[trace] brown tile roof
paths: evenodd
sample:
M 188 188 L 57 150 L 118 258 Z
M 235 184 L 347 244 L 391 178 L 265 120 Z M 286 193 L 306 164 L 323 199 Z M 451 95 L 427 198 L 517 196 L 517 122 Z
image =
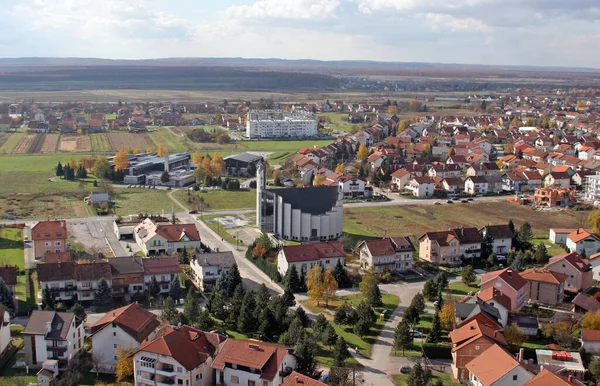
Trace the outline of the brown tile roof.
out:
M 483 240 L 483 238 L 479 232 L 476 227 L 467 227 L 465 228 L 457 228 L 453 230 L 456 236 L 461 244 L 466 244 L 481 243 Z
M 509 226 L 507 225 L 488 225 L 486 226 L 481 228 L 480 231 L 486 230 L 486 232 L 489 232 L 494 239 L 506 239 L 513 238 L 514 236 L 513 232 L 511 231 Z
M 89 281 L 94 281 L 102 279 L 108 279 L 112 278 L 111 266 L 108 261 L 82 262 L 84 261 L 72 262 L 70 261 L 65 263 L 39 263 L 36 268 L 38 276 L 38 280 L 41 282 L 68 280 Z
M 589 237 L 591 237 L 599 241 L 600 241 L 600 237 L 597 235 L 582 228 L 578 228 L 569 234 L 567 237 L 575 243 L 579 242 Z
M 282 250 L 287 261 L 290 262 L 295 262 L 314 261 L 330 257 L 345 257 L 345 253 L 342 244 L 338 241 L 334 241 L 332 242 L 322 242 L 309 244 L 290 246 L 284 246 Z
M 574 299 L 573 298 L 572 304 L 573 304 L 587 311 L 595 311 L 600 310 L 600 302 L 599 302 L 583 293 L 578 293 Z
M 520 365 L 518 361 L 509 353 L 497 344 L 494 344 L 482 353 L 466 364 L 466 368 L 484 385 L 492 385 L 501 378 L 516 367 Z
M 80 261 L 75 264 L 74 271 L 74 278 L 79 281 L 91 281 L 103 279 L 108 279 L 112 278 L 112 275 L 110 263 L 108 261 L 84 262 Z
M 600 342 L 600 330 L 594 330 L 584 329 L 580 332 L 582 332 L 582 340 L 585 341 Z
M 487 303 L 492 300 L 498 303 L 503 306 L 508 310 L 512 309 L 511 308 L 511 302 L 510 298 L 506 295 L 502 294 L 500 291 L 493 287 L 488 288 L 488 289 L 481 291 L 477 294 L 478 298 Z
M 294 371 L 292 372 L 281 386 L 325 386 L 326 384 L 306 376 L 301 374 Z
M 570 380 L 566 377 L 555 374 L 548 370 L 544 369 L 531 380 L 524 385 L 527 386 L 583 386 L 583 383 L 574 378 Z
M 389 238 L 380 239 L 370 240 L 365 241 L 365 244 L 372 256 L 387 256 L 395 254 L 395 249 L 390 239 Z
M 414 252 L 416 250 L 409 236 L 401 236 L 399 237 L 390 237 L 391 241 L 395 245 L 397 250 L 405 252 L 413 251 Z
M 480 321 L 476 319 L 468 323 L 462 325 L 461 327 L 450 332 L 449 336 L 453 345 L 452 351 L 454 352 L 460 349 L 466 345 L 479 338 L 484 337 L 492 341 L 507 345 L 507 343 L 501 331 L 489 326 L 484 325 Z
M 40 311 L 34 310 L 31 315 L 28 322 L 22 334 L 29 335 L 45 335 L 47 339 L 62 340 L 66 340 L 68 331 L 74 320 L 75 315 L 72 313 L 66 313 L 51 311 Z M 51 323 L 50 333 L 46 335 L 48 323 Z
M 221 343 L 225 341 L 226 337 L 217 333 L 206 332 L 187 326 L 176 327 L 168 326 L 158 331 L 155 339 L 150 342 L 143 342 L 137 352 L 144 351 L 172 357 L 189 371 L 194 369 L 204 363 L 217 352 Z
M 277 373 L 283 360 L 288 353 L 290 349 L 281 345 L 263 342 L 248 340 L 236 340 L 228 339 L 225 343 L 222 349 L 216 357 L 212 365 L 213 368 L 222 370 L 226 363 L 235 364 L 252 368 L 262 370 L 261 379 L 272 380 Z
M 516 272 L 510 268 L 506 268 L 504 269 L 486 273 L 483 277 L 481 282 L 482 284 L 488 281 L 493 280 L 499 277 L 503 280 L 516 291 L 520 290 L 524 286 L 528 283 Z
M 46 252 L 44 256 L 44 262 L 47 263 L 56 263 L 60 262 L 62 263 L 71 261 L 70 252 Z
M 528 281 L 532 281 L 549 283 L 559 285 L 567 279 L 567 275 L 550 271 L 544 268 L 531 268 L 520 273 L 520 276 L 524 279 Z
M 575 252 L 571 252 L 573 253 L 568 253 L 555 256 L 550 259 L 547 266 L 550 270 L 552 265 L 563 260 L 567 261 L 574 267 L 578 270 L 582 272 L 588 271 L 590 267 L 589 263 Z
M 198 230 L 194 224 L 171 224 L 165 225 L 161 224 L 157 226 L 156 233 L 163 237 L 170 242 L 177 242 L 182 240 L 185 235 L 192 241 L 200 241 L 200 236 Z
M 144 268 L 144 274 L 149 275 L 168 274 L 172 274 L 181 272 L 177 257 L 155 257 L 142 260 Z
M 130 304 L 130 305 L 110 311 L 95 323 L 91 326 L 92 331 L 92 335 L 101 330 L 106 326 L 114 323 L 123 329 L 127 333 L 140 343 L 146 339 L 160 324 L 156 315 L 142 308 L 137 304 Z
M 16 285 L 17 283 L 18 268 L 15 266 L 4 265 L 6 266 L 0 267 L 0 279 L 1 279 L 8 285 Z
M 67 239 L 67 228 L 66 221 L 61 220 L 59 221 L 41 221 L 34 225 L 31 229 L 32 238 L 34 241 L 39 240 Z

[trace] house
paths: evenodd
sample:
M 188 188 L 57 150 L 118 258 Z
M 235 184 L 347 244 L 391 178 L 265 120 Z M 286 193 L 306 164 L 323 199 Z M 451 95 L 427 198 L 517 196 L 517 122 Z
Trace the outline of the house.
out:
M 462 263 L 460 249 L 460 245 L 457 237 L 453 231 L 439 231 L 437 232 L 427 232 L 419 238 L 419 258 L 438 265 L 458 265 Z
M 295 370 L 297 361 L 292 349 L 281 345 L 251 340 L 238 340 L 228 339 L 214 360 L 212 366 L 216 371 L 216 384 L 227 386 L 242 385 L 254 385 L 281 386 L 287 377 Z
M 499 328 L 502 327 L 501 320 L 500 321 L 501 315 L 498 309 L 486 303 L 482 300 L 474 296 L 470 296 L 467 301 L 462 302 L 455 304 L 455 324 L 458 326 L 471 321 L 476 318 L 481 322 L 485 324 L 490 322 L 494 324 Z
M 562 274 L 550 271 L 546 269 L 538 268 L 531 268 L 520 273 L 519 275 L 527 282 L 528 288 L 528 300 L 529 300 L 535 303 L 543 303 L 553 305 L 562 303 L 564 296 L 564 289 L 567 276 Z
M 287 270 L 294 266 L 299 275 L 302 271 L 307 272 L 316 265 L 319 265 L 325 269 L 330 269 L 333 271 L 335 266 L 339 263 L 344 264 L 345 253 L 342 244 L 338 241 L 323 242 L 299 245 L 285 246 L 279 251 L 277 261 L 277 268 L 281 275 L 285 276 Z
M 572 377 L 566 377 L 556 374 L 555 374 L 547 369 L 542 369 L 535 377 L 525 384 L 525 386 L 584 386 L 584 383 Z
M 514 235 L 512 231 L 508 225 L 489 225 L 482 227 L 479 231 L 484 239 L 488 234 L 493 238 L 492 244 L 492 248 L 493 252 L 500 258 L 504 257 L 511 250 L 512 246 L 512 242 Z
M 515 311 L 520 310 L 524 305 L 528 295 L 527 283 L 518 273 L 509 268 L 508 268 L 486 273 L 483 277 L 481 283 L 481 291 L 487 290 L 490 288 L 494 288 L 502 294 L 506 296 L 510 299 L 510 310 Z
M 600 330 L 581 329 L 581 340 L 583 349 L 585 349 L 586 353 L 596 354 L 600 354 Z
M 39 259 L 43 258 L 46 252 L 64 252 L 66 247 L 66 242 L 68 235 L 66 221 L 62 220 L 58 221 L 40 221 L 31 228 L 31 238 L 33 242 L 34 252 L 35 259 Z
M 516 324 L 519 330 L 524 334 L 529 337 L 537 337 L 539 328 L 539 323 L 537 317 L 533 316 L 519 315 L 509 315 L 508 319 L 507 324 L 508 325 Z
M 201 245 L 200 236 L 196 227 L 194 224 L 158 224 L 147 218 L 134 228 L 134 236 L 136 241 L 146 256 L 153 255 L 167 254 L 171 255 L 174 252 L 182 252 L 184 248 L 188 250 L 200 249 Z
M 565 289 L 566 291 L 575 292 L 584 291 L 592 287 L 593 283 L 593 272 L 591 267 L 587 260 L 581 258 L 578 254 L 573 252 L 565 254 L 559 255 L 552 257 L 546 267 L 550 271 L 567 275 L 567 279 Z
M 465 179 L 464 184 L 465 184 L 464 189 L 465 193 L 472 194 L 472 195 L 477 194 L 484 194 L 488 193 L 488 189 L 489 187 L 488 182 L 486 177 L 482 176 L 470 176 Z
M 58 360 L 52 360 L 50 359 L 43 362 L 42 367 L 37 373 L 37 377 L 39 386 L 50 386 L 54 384 L 53 382 L 54 378 L 58 376 L 59 372 L 59 365 Z
M 420 197 L 430 197 L 434 194 L 435 182 L 432 177 L 413 177 L 410 181 L 404 188 L 411 191 L 413 196 Z
M 569 188 L 539 188 L 535 189 L 534 201 L 536 206 L 546 206 L 548 207 L 565 206 L 576 202 L 576 191 Z
M 566 172 L 557 172 L 553 171 L 545 176 L 543 181 L 544 187 L 564 188 L 566 189 L 570 188 L 571 184 L 571 176 Z
M 11 342 L 10 321 L 10 313 L 8 309 L 0 305 L 0 357 L 3 357 L 5 352 L 9 347 Z
M 98 363 L 96 364 L 98 371 L 112 373 L 116 372 L 117 350 L 118 347 L 125 347 L 136 349 L 143 341 L 151 341 L 154 337 L 155 331 L 160 324 L 156 315 L 142 308 L 136 303 L 135 303 L 108 312 L 91 326 L 91 334 L 93 354 Z
M 502 293 L 498 289 L 491 287 L 485 290 L 481 290 L 476 296 L 485 303 L 495 308 L 499 312 L 500 316 L 498 320 L 501 326 L 505 327 L 508 323 L 509 312 L 511 308 L 510 298 Z
M 469 372 L 465 366 L 474 359 L 479 356 L 494 344 L 500 344 L 506 346 L 507 343 L 501 331 L 493 326 L 488 326 L 477 320 L 473 320 L 452 331 L 449 335 L 452 345 L 451 353 L 452 357 L 452 364 L 451 366 L 453 377 L 462 382 L 466 382 L 469 377 Z
M 410 172 L 404 169 L 398 169 L 391 174 L 392 179 L 391 183 L 399 190 L 403 190 L 406 185 L 408 184 L 412 177 Z
M 390 272 L 394 271 L 405 272 L 412 269 L 413 255 L 415 249 L 409 237 L 406 236 L 402 237 L 395 237 L 364 241 L 359 244 L 360 265 L 362 269 L 366 269 L 373 268 L 376 273 Z
M 111 270 L 112 295 L 115 300 L 127 303 L 131 302 L 132 296 L 137 293 L 141 293 L 145 290 L 144 279 L 144 259 L 140 256 L 132 256 L 130 257 L 117 257 L 108 259 Z
M 569 234 L 566 239 L 566 246 L 570 252 L 574 252 L 581 255 L 590 256 L 596 253 L 600 250 L 600 236 L 594 233 L 588 231 L 582 228 L 578 228 Z
M 596 312 L 596 311 L 600 310 L 600 303 L 593 298 L 583 293 L 578 293 L 572 301 L 572 305 L 571 312 L 576 313 Z
M 107 204 L 107 206 L 110 202 L 110 197 L 108 193 L 91 193 L 89 197 L 86 199 L 86 203 L 90 205 L 93 205 L 98 206 L 103 204 Z
M 204 293 L 208 293 L 212 291 L 218 279 L 227 274 L 235 262 L 233 254 L 230 250 L 224 252 L 202 253 L 197 254 L 191 259 L 190 263 L 191 273 L 193 283 Z
M 181 273 L 181 269 L 177 257 L 170 257 L 164 256 L 162 257 L 156 257 L 143 260 L 144 270 L 144 282 L 146 289 L 151 282 L 153 277 L 155 277 L 160 287 L 160 294 L 164 295 L 169 293 L 171 283 L 177 274 Z
M 536 349 L 537 365 L 546 369 L 556 369 L 555 374 L 561 375 L 567 377 L 571 376 L 575 379 L 582 381 L 584 378 L 587 371 L 583 364 L 580 352 L 568 352 L 560 351 L 562 352 L 540 349 Z
M 515 359 L 515 357 L 498 344 L 494 344 L 481 354 L 465 365 L 469 375 L 469 385 L 477 386 L 522 385 L 533 378 L 534 374 L 524 367 L 520 360 Z
M 281 386 L 325 386 L 326 384 L 314 379 L 293 371 L 287 378 Z
M 187 326 L 168 326 L 159 330 L 151 341 L 142 342 L 133 358 L 135 385 L 153 385 L 157 384 L 198 386 L 211 385 L 215 383 L 211 366 L 214 362 L 216 354 L 222 349 L 226 337 L 218 333 L 212 332 L 206 332 Z
M 57 360 L 60 368 L 66 367 L 82 348 L 84 341 L 83 321 L 77 320 L 75 314 L 51 311 L 42 311 L 34 310 L 31 314 L 26 326 L 22 333 L 24 342 L 25 364 L 31 368 L 41 368 L 43 363 L 48 359 Z
M 576 230 L 577 229 L 567 228 L 550 228 L 549 233 L 549 240 L 554 244 L 562 244 L 566 245 L 567 237 L 569 234 Z

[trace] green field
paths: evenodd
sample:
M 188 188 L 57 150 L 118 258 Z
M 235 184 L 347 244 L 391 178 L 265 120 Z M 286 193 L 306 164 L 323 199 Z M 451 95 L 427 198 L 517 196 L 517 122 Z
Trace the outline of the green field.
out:
M 0 249 L 2 252 L 0 256 L 0 265 L 7 265 L 18 266 L 20 270 L 24 269 L 24 255 L 22 243 L 22 229 L 2 228 L 0 231 Z
M 574 228 L 584 226 L 589 212 L 585 211 L 576 211 L 562 212 L 558 215 L 554 212 L 540 211 L 503 202 L 495 202 L 447 205 L 415 205 L 361 208 L 345 208 L 344 213 L 344 231 L 354 238 L 379 236 L 411 235 L 417 237 L 427 231 L 443 230 L 463 226 L 481 227 L 490 224 L 507 224 L 511 218 L 517 228 L 525 221 L 529 221 L 535 235 L 547 238 L 550 227 Z
M 149 132 L 148 135 L 152 140 L 155 144 L 155 148 L 159 146 L 159 144 L 163 144 L 169 152 L 182 152 L 189 151 L 188 147 L 184 145 L 182 141 L 186 139 L 186 137 L 177 137 L 172 134 L 164 128 L 160 127 L 152 128 L 156 131 Z
M 328 112 L 326 113 L 319 113 L 318 116 L 320 117 L 324 117 L 327 123 L 327 128 L 333 130 L 337 130 L 343 132 L 349 132 L 355 130 L 357 131 L 360 130 L 361 126 L 360 124 L 355 124 L 349 123 L 347 119 L 349 113 L 333 112 Z
M 144 213 L 151 214 L 160 214 L 164 211 L 165 214 L 170 214 L 173 208 L 172 201 L 168 196 L 168 191 L 164 190 L 130 189 L 119 189 L 114 199 L 116 206 L 116 214 L 124 215 Z M 182 209 L 175 205 L 174 209 L 176 213 Z
M 25 135 L 25 133 L 15 133 L 11 135 L 10 136 L 6 142 L 1 146 L 0 147 L 0 154 L 7 154 L 11 153 L 14 148 L 17 144 Z
M 191 209 L 187 194 L 201 196 L 209 206 L 208 210 L 241 209 L 250 209 L 256 206 L 256 190 L 244 191 L 227 191 L 223 190 L 207 191 L 200 191 L 178 190 L 173 192 L 173 196 L 185 206 Z
M 93 152 L 100 153 L 111 153 L 114 151 L 111 146 L 106 134 L 94 134 L 90 136 L 90 140 Z
M 213 220 L 216 218 L 220 218 L 224 215 L 202 215 L 202 221 L 210 228 L 221 237 L 231 244 L 235 246 L 237 242 L 236 238 L 234 237 L 216 221 Z M 242 241 L 241 245 L 245 248 Z M 235 227 L 228 229 L 236 229 Z
M 476 284 L 472 284 L 469 286 L 465 285 L 462 281 L 458 281 L 456 282 L 451 282 L 448 287 L 450 291 L 451 294 L 456 295 L 460 295 L 465 296 L 469 294 L 471 292 L 478 292 L 480 287 Z

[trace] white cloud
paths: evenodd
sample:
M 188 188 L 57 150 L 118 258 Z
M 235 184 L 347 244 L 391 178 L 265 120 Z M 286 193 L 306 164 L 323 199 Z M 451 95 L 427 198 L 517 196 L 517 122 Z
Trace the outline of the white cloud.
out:
M 242 19 L 302 19 L 325 18 L 332 16 L 338 7 L 340 6 L 341 0 L 260 0 L 251 5 L 231 6 L 224 11 L 227 18 Z

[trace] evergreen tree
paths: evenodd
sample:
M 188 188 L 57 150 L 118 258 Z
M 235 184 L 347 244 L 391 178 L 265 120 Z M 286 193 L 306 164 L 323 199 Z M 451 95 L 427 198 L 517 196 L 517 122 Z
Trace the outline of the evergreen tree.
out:
M 377 278 L 373 269 L 369 269 L 363 276 L 360 285 L 360 290 L 366 300 L 371 307 L 377 307 L 382 305 L 381 294 L 378 287 Z
M 318 340 L 323 340 L 325 332 L 326 332 L 327 328 L 329 325 L 329 323 L 325 317 L 322 313 L 318 314 L 313 323 L 313 331 Z
M 316 368 L 316 361 L 315 357 L 316 353 L 316 345 L 312 339 L 305 335 L 298 342 L 295 347 L 294 353 L 297 358 L 297 364 L 296 371 L 304 375 L 308 376 L 312 376 Z
M 438 292 L 438 296 L 436 301 L 436 305 L 435 307 L 437 311 L 441 310 L 441 306 L 442 307 L 444 302 L 443 297 L 443 293 L 441 290 Z
M 174 301 L 179 302 L 179 301 L 181 297 L 181 286 L 180 281 L 178 275 L 175 275 L 173 279 L 170 284 L 169 294 L 168 296 L 172 298 Z
M 228 279 L 228 287 L 226 291 L 229 296 L 232 296 L 239 285 L 242 285 L 242 279 L 240 274 L 239 269 L 236 263 L 234 263 L 228 273 L 229 278 Z M 242 290 L 243 292 L 243 288 L 242 286 Z
M 334 327 L 330 324 L 329 323 L 325 331 L 323 343 L 324 343 L 330 347 L 332 347 L 337 341 L 338 336 L 336 332 Z
M 548 262 L 549 258 L 546 247 L 544 243 L 541 243 L 537 245 L 535 249 L 534 256 L 536 263 L 540 264 L 544 264 Z
M 242 304 L 244 298 L 244 294 L 242 284 L 239 284 L 236 288 L 233 294 L 233 297 L 230 304 L 229 309 L 229 313 L 227 321 L 227 325 L 233 328 L 237 328 L 239 315 L 240 315 Z
M 258 292 L 256 292 L 256 297 L 255 301 L 256 303 L 256 307 L 258 311 L 257 314 L 261 314 L 259 313 L 268 306 L 271 297 L 269 291 L 264 283 L 262 283 L 260 288 Z
M 261 339 L 272 341 L 279 331 L 279 328 L 277 322 L 273 313 L 269 307 L 265 307 L 260 314 L 259 320 L 261 321 L 258 331 L 260 335 Z
M 514 258 L 515 259 L 511 262 L 510 266 L 514 271 L 518 272 L 522 271 L 525 266 L 525 255 L 523 251 L 519 251 Z
M 109 309 L 112 305 L 112 289 L 108 285 L 107 281 L 105 279 L 101 279 L 98 283 L 97 289 L 94 295 L 94 302 L 95 306 L 99 309 Z
M 1 305 L 8 309 L 10 313 L 14 313 L 15 309 L 15 306 L 12 294 L 8 287 L 2 278 L 0 278 L 0 305 Z
M 179 264 L 188 265 L 189 265 L 189 261 L 187 247 L 186 249 L 185 245 L 182 251 L 178 256 L 178 258 Z
M 189 290 L 184 302 L 184 307 L 183 314 L 185 318 L 187 323 L 191 325 L 195 325 L 198 321 L 200 316 L 200 307 L 198 303 L 198 296 L 196 291 L 193 287 Z
M 214 290 L 209 297 L 207 303 L 207 308 L 212 315 L 216 318 L 222 320 L 226 320 L 228 316 L 228 308 L 226 307 L 225 294 L 223 290 L 218 291 Z
M 293 294 L 289 286 L 286 286 L 285 289 L 282 299 L 286 307 L 292 307 L 296 304 L 294 295 Z
M 493 237 L 489 231 L 488 231 L 483 239 L 481 253 L 480 257 L 483 258 L 487 258 L 493 251 L 493 244 L 494 240 Z
M 438 342 L 441 338 L 441 322 L 439 314 L 439 310 L 436 310 L 435 314 L 434 315 L 431 328 L 428 336 L 427 337 L 427 342 Z
M 62 164 L 59 161 L 58 164 L 56 168 L 56 173 L 55 173 L 57 177 L 62 177 L 64 176 L 64 172 Z
M 530 244 L 531 239 L 533 238 L 533 234 L 532 229 L 529 223 L 525 222 L 519 229 L 518 234 L 518 241 L 521 248 L 522 249 L 528 249 Z
M 348 350 L 348 346 L 346 342 L 342 337 L 338 337 L 335 347 L 333 355 L 334 361 L 333 366 L 338 367 L 343 367 L 345 363 L 344 364 L 345 359 L 349 358 L 350 354 Z
M 412 327 L 414 329 L 416 325 L 420 322 L 420 319 L 421 315 L 415 307 L 415 306 L 411 304 L 406 309 L 403 314 L 403 320 L 408 322 Z
M 302 288 L 302 287 L 298 273 L 295 265 L 292 265 L 288 270 L 286 273 L 284 281 L 290 289 L 292 293 L 296 293 L 301 292 Z
M 170 296 L 165 299 L 161 313 L 161 319 L 162 319 L 171 325 L 177 325 L 181 320 L 181 315 L 177 309 L 175 308 L 175 304 L 173 299 Z
M 294 318 L 288 329 L 285 333 L 280 336 L 280 343 L 287 346 L 293 346 L 297 344 L 300 340 L 300 339 L 306 335 L 306 331 L 301 322 L 298 318 Z
M 466 285 L 468 286 L 476 280 L 476 275 L 471 265 L 468 265 L 464 267 L 462 274 L 462 282 Z
M 438 273 L 434 279 L 434 281 L 437 285 L 436 294 L 437 296 L 437 292 L 442 291 L 446 288 L 447 288 L 449 283 L 448 281 L 448 277 L 447 272 L 443 271 L 439 273 Z
M 334 322 L 339 325 L 341 325 L 346 324 L 347 318 L 347 311 L 348 307 L 344 304 L 343 304 L 339 306 L 338 307 L 334 315 Z
M 209 310 L 205 309 L 200 311 L 198 315 L 198 318 L 195 324 L 197 328 L 203 331 L 209 331 L 213 329 L 215 325 L 214 321 L 210 315 Z
M 42 309 L 47 311 L 51 311 L 55 309 L 55 302 L 54 297 L 51 292 L 47 285 L 43 290 L 42 293 Z
M 396 326 L 394 333 L 394 339 L 393 346 L 395 350 L 401 349 L 404 356 L 405 349 L 412 345 L 413 340 L 410 334 L 410 330 L 408 322 L 403 321 Z
M 154 299 L 159 295 L 160 291 L 160 286 L 157 281 L 156 277 L 153 275 L 151 279 L 150 283 L 148 287 L 148 292 L 150 296 Z
M 423 292 L 424 296 L 428 299 L 433 299 L 436 295 L 437 297 L 438 288 L 434 280 L 434 278 L 431 278 L 426 281 L 424 285 Z
M 411 304 L 419 314 L 421 314 L 425 311 L 426 307 L 425 299 L 422 293 L 420 292 L 413 297 Z
M 495 253 L 491 253 L 487 259 L 487 263 L 491 266 L 493 267 L 493 266 L 497 265 L 497 257 Z
M 407 378 L 406 382 L 407 386 L 427 386 L 431 380 L 431 371 L 427 369 L 425 371 L 421 364 L 417 362 L 413 367 Z
M 308 328 L 310 325 L 310 320 L 307 315 L 302 306 L 298 306 L 295 312 L 295 313 L 294 317 L 299 319 L 301 321 L 302 325 L 304 328 Z
M 338 282 L 338 288 L 347 288 L 351 286 L 351 283 L 348 274 L 340 260 L 338 260 L 338 262 L 335 267 L 333 273 L 334 279 L 335 277 L 337 284 Z
M 246 333 L 254 332 L 256 329 L 256 321 L 255 312 L 256 308 L 255 295 L 253 291 L 248 291 L 244 296 L 242 302 L 238 319 L 237 327 L 239 332 Z
M 75 314 L 76 317 L 82 322 L 86 320 L 87 316 L 86 312 L 83 306 L 79 303 L 75 303 L 69 310 L 69 312 Z
M 509 228 L 513 234 L 513 236 L 516 236 L 516 229 L 513 221 L 512 220 L 511 218 L 508 223 L 508 226 Z

